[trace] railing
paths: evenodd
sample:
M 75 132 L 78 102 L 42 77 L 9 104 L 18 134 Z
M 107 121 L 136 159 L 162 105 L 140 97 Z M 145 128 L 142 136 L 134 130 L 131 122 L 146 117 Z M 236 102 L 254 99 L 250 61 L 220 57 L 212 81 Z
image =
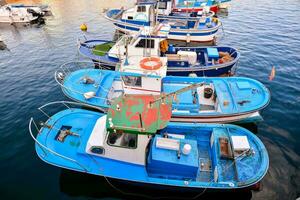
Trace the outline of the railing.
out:
M 86 99 L 86 94 L 82 92 L 78 91 L 73 88 L 67 87 L 63 84 L 66 77 L 70 75 L 71 73 L 76 71 L 78 70 L 87 69 L 86 73 L 86 77 L 82 77 L 83 79 L 85 78 L 89 78 L 88 75 L 89 70 L 94 70 L 95 68 L 95 63 L 91 62 L 83 61 L 79 61 L 81 62 L 69 62 L 64 64 L 56 71 L 55 72 L 55 79 L 58 84 L 59 84 L 65 94 L 65 91 L 69 91 L 75 93 L 76 93 L 82 96 Z M 99 84 L 94 83 L 94 87 L 98 90 L 100 86 L 100 88 L 107 92 L 109 92 L 108 90 L 104 88 Z M 90 98 L 95 98 L 100 100 L 109 101 L 111 101 L 107 98 L 100 97 L 95 95 L 96 96 L 94 96 Z M 96 77 L 100 79 L 99 83 L 101 83 L 101 80 L 104 78 L 102 73 L 101 70 L 99 70 L 99 77 Z M 99 69 L 102 69 L 101 66 Z M 80 81 L 82 80 L 77 80 Z
M 36 135 L 40 134 L 42 126 L 39 128 L 37 123 L 35 122 L 33 117 L 31 117 L 28 128 L 29 128 L 29 131 L 32 138 L 39 147 L 40 147 L 44 154 L 43 157 L 47 157 L 49 153 L 74 163 L 84 170 L 84 172 L 88 172 L 88 170 L 84 165 L 73 159 L 60 154 L 49 148 L 40 142 L 35 135 L 33 129 L 35 129 L 37 133 Z M 56 105 L 58 104 L 63 105 L 68 109 L 74 109 L 74 106 L 80 107 L 84 107 L 92 109 L 95 109 L 100 111 L 103 112 L 103 110 L 97 107 L 84 104 L 80 103 L 64 101 L 56 101 L 58 102 L 54 102 L 48 103 L 38 108 L 38 110 L 42 112 L 48 119 L 46 120 L 47 122 L 50 118 L 51 120 L 51 114 L 48 114 L 44 109 L 44 108 L 54 104 Z M 48 126 L 49 129 L 53 129 L 54 127 L 49 128 Z

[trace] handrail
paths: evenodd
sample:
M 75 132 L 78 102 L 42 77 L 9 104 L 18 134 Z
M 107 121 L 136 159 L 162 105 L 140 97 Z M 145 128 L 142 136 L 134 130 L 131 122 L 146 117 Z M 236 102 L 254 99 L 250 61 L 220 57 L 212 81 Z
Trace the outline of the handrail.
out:
M 46 156 L 47 156 L 47 153 L 44 151 L 47 151 L 57 156 L 72 162 L 76 164 L 80 167 L 81 167 L 87 174 L 88 170 L 85 166 L 81 164 L 77 161 L 73 159 L 69 158 L 54 151 L 45 146 L 38 141 L 34 135 L 32 131 L 32 123 L 35 124 L 36 130 L 37 128 L 38 133 L 40 133 L 40 129 L 39 131 L 38 129 L 35 122 L 34 123 L 34 119 L 31 117 L 29 124 L 29 131 L 32 138 L 35 142 L 37 144 L 38 144 L 41 149 L 42 149 Z
M 85 64 L 85 63 L 89 64 L 93 64 L 95 63 L 88 61 L 73 62 L 75 61 L 71 62 L 68 62 L 63 64 L 60 68 L 63 71 L 56 70 L 54 76 L 55 80 L 60 86 L 61 87 L 68 91 L 70 91 L 78 94 L 84 96 L 84 93 L 78 91 L 65 86 L 65 85 L 62 84 L 58 75 L 60 73 L 62 73 L 65 78 L 69 73 L 73 72 L 70 69 L 70 67 L 65 67 L 69 64 L 74 63 L 81 63 Z M 108 101 L 110 101 L 109 99 L 97 96 L 95 96 L 92 98 L 100 99 Z M 100 87 L 105 90 L 107 91 L 108 90 L 104 88 L 100 85 L 97 87 Z M 65 69 L 69 71 L 67 73 L 65 70 Z M 93 69 L 92 67 L 91 71 Z M 79 69 L 81 69 L 80 67 Z
M 56 152 L 51 149 L 50 149 L 37 140 L 37 139 L 34 135 L 32 129 L 32 124 L 34 125 L 37 132 L 40 133 L 40 130 L 34 120 L 32 116 L 30 119 L 29 126 L 29 131 L 32 138 L 35 142 L 35 143 L 39 145 L 39 146 L 42 150 L 44 152 L 45 156 L 47 156 L 47 152 L 49 152 L 64 159 L 68 160 L 75 163 L 79 166 L 86 172 L 88 172 L 88 169 L 77 161 L 73 159 L 67 157 Z M 59 104 L 64 105 L 66 108 L 71 109 L 75 109 L 71 107 L 71 105 L 82 106 L 98 110 L 102 112 L 105 110 L 95 106 L 82 103 L 67 101 L 56 101 L 54 102 L 50 102 L 43 105 L 38 108 L 42 113 L 50 119 L 51 119 L 50 115 L 46 113 L 43 109 L 47 107 L 55 104 Z
M 74 109 L 68 106 L 67 105 L 67 104 L 74 105 L 82 106 L 87 107 L 94 109 L 96 109 L 102 112 L 105 112 L 105 110 L 101 108 L 88 104 L 78 102 L 66 101 L 57 101 L 53 102 L 50 102 L 43 105 L 38 108 L 39 111 L 40 109 L 40 111 L 44 108 L 54 104 L 61 104 L 65 106 L 69 109 Z

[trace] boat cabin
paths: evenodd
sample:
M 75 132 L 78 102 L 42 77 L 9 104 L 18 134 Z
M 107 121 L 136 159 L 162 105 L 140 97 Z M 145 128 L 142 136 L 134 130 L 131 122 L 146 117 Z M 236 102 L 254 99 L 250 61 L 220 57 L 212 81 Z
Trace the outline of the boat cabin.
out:
M 124 94 L 156 94 L 156 95 L 161 93 L 162 81 L 163 77 L 165 77 L 167 72 L 167 58 L 163 57 L 157 58 L 159 57 L 146 57 L 142 58 L 132 57 L 125 61 L 120 67 L 120 71 L 122 72 L 121 77 L 121 82 Z M 152 70 L 151 67 L 157 67 L 157 69 Z
M 146 26 L 151 26 L 155 25 L 156 21 L 155 18 L 155 14 L 154 5 L 152 4 L 138 4 L 132 8 L 125 10 L 122 15 L 121 20 L 122 21 L 127 22 L 125 21 L 129 21 L 134 24 Z
M 85 150 L 88 154 L 96 155 L 122 161 L 141 165 L 145 165 L 146 157 L 146 149 L 150 140 L 152 135 L 156 133 L 157 129 L 165 127 L 171 118 L 171 102 L 169 97 L 163 100 L 155 101 L 159 96 L 147 95 L 123 95 L 115 100 L 108 111 L 108 114 L 98 119 L 92 131 L 87 143 Z
M 160 56 L 161 52 L 161 43 L 162 41 L 166 41 L 167 37 L 162 33 L 161 34 L 162 29 L 167 28 L 168 27 L 164 27 L 160 26 L 155 28 L 157 29 L 153 29 L 148 27 L 143 28 L 137 35 L 131 36 L 125 35 L 120 38 L 113 47 L 109 50 L 108 55 L 108 56 L 113 58 L 124 59 L 126 55 L 126 54 L 130 57 L 141 57 Z M 165 31 L 168 32 L 168 30 Z
M 121 130 L 111 131 L 107 131 L 106 126 L 107 116 L 102 116 L 104 117 L 99 118 L 96 123 L 93 129 L 86 145 L 85 152 L 92 155 L 99 156 L 107 158 L 121 161 L 128 162 L 135 164 L 144 165 L 145 163 L 145 153 L 140 153 L 145 151 L 147 146 L 151 138 L 147 136 L 129 133 Z

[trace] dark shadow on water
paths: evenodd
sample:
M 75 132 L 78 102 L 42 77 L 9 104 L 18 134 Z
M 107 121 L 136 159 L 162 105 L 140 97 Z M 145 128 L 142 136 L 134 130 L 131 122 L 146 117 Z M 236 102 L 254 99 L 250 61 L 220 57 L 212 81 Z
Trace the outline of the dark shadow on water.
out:
M 238 126 L 240 126 L 250 131 L 255 134 L 258 134 L 258 125 L 255 123 L 245 123 L 243 124 L 238 124 Z
M 68 196 L 73 197 L 101 198 L 129 199 L 197 199 L 227 199 L 252 199 L 252 192 L 248 190 L 228 191 L 205 190 L 195 191 L 182 190 L 182 189 L 176 191 L 164 188 L 158 189 L 147 187 L 126 182 L 122 182 L 115 180 L 110 179 L 106 179 L 103 177 L 70 171 L 71 170 L 61 170 L 60 179 L 60 191 Z

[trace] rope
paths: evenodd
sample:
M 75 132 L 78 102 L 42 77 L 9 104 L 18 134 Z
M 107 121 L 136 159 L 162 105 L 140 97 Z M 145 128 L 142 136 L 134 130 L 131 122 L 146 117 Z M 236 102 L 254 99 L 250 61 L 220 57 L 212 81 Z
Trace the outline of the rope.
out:
M 105 179 L 110 186 L 114 189 L 120 193 L 124 195 L 130 196 L 134 196 L 141 197 L 149 199 L 195 199 L 201 196 L 206 192 L 207 188 L 203 188 L 205 189 L 200 193 L 190 198 L 185 198 L 170 196 L 162 196 L 154 197 L 149 195 L 141 194 L 130 192 L 126 192 L 120 189 L 115 186 L 109 181 L 107 177 L 104 176 Z

